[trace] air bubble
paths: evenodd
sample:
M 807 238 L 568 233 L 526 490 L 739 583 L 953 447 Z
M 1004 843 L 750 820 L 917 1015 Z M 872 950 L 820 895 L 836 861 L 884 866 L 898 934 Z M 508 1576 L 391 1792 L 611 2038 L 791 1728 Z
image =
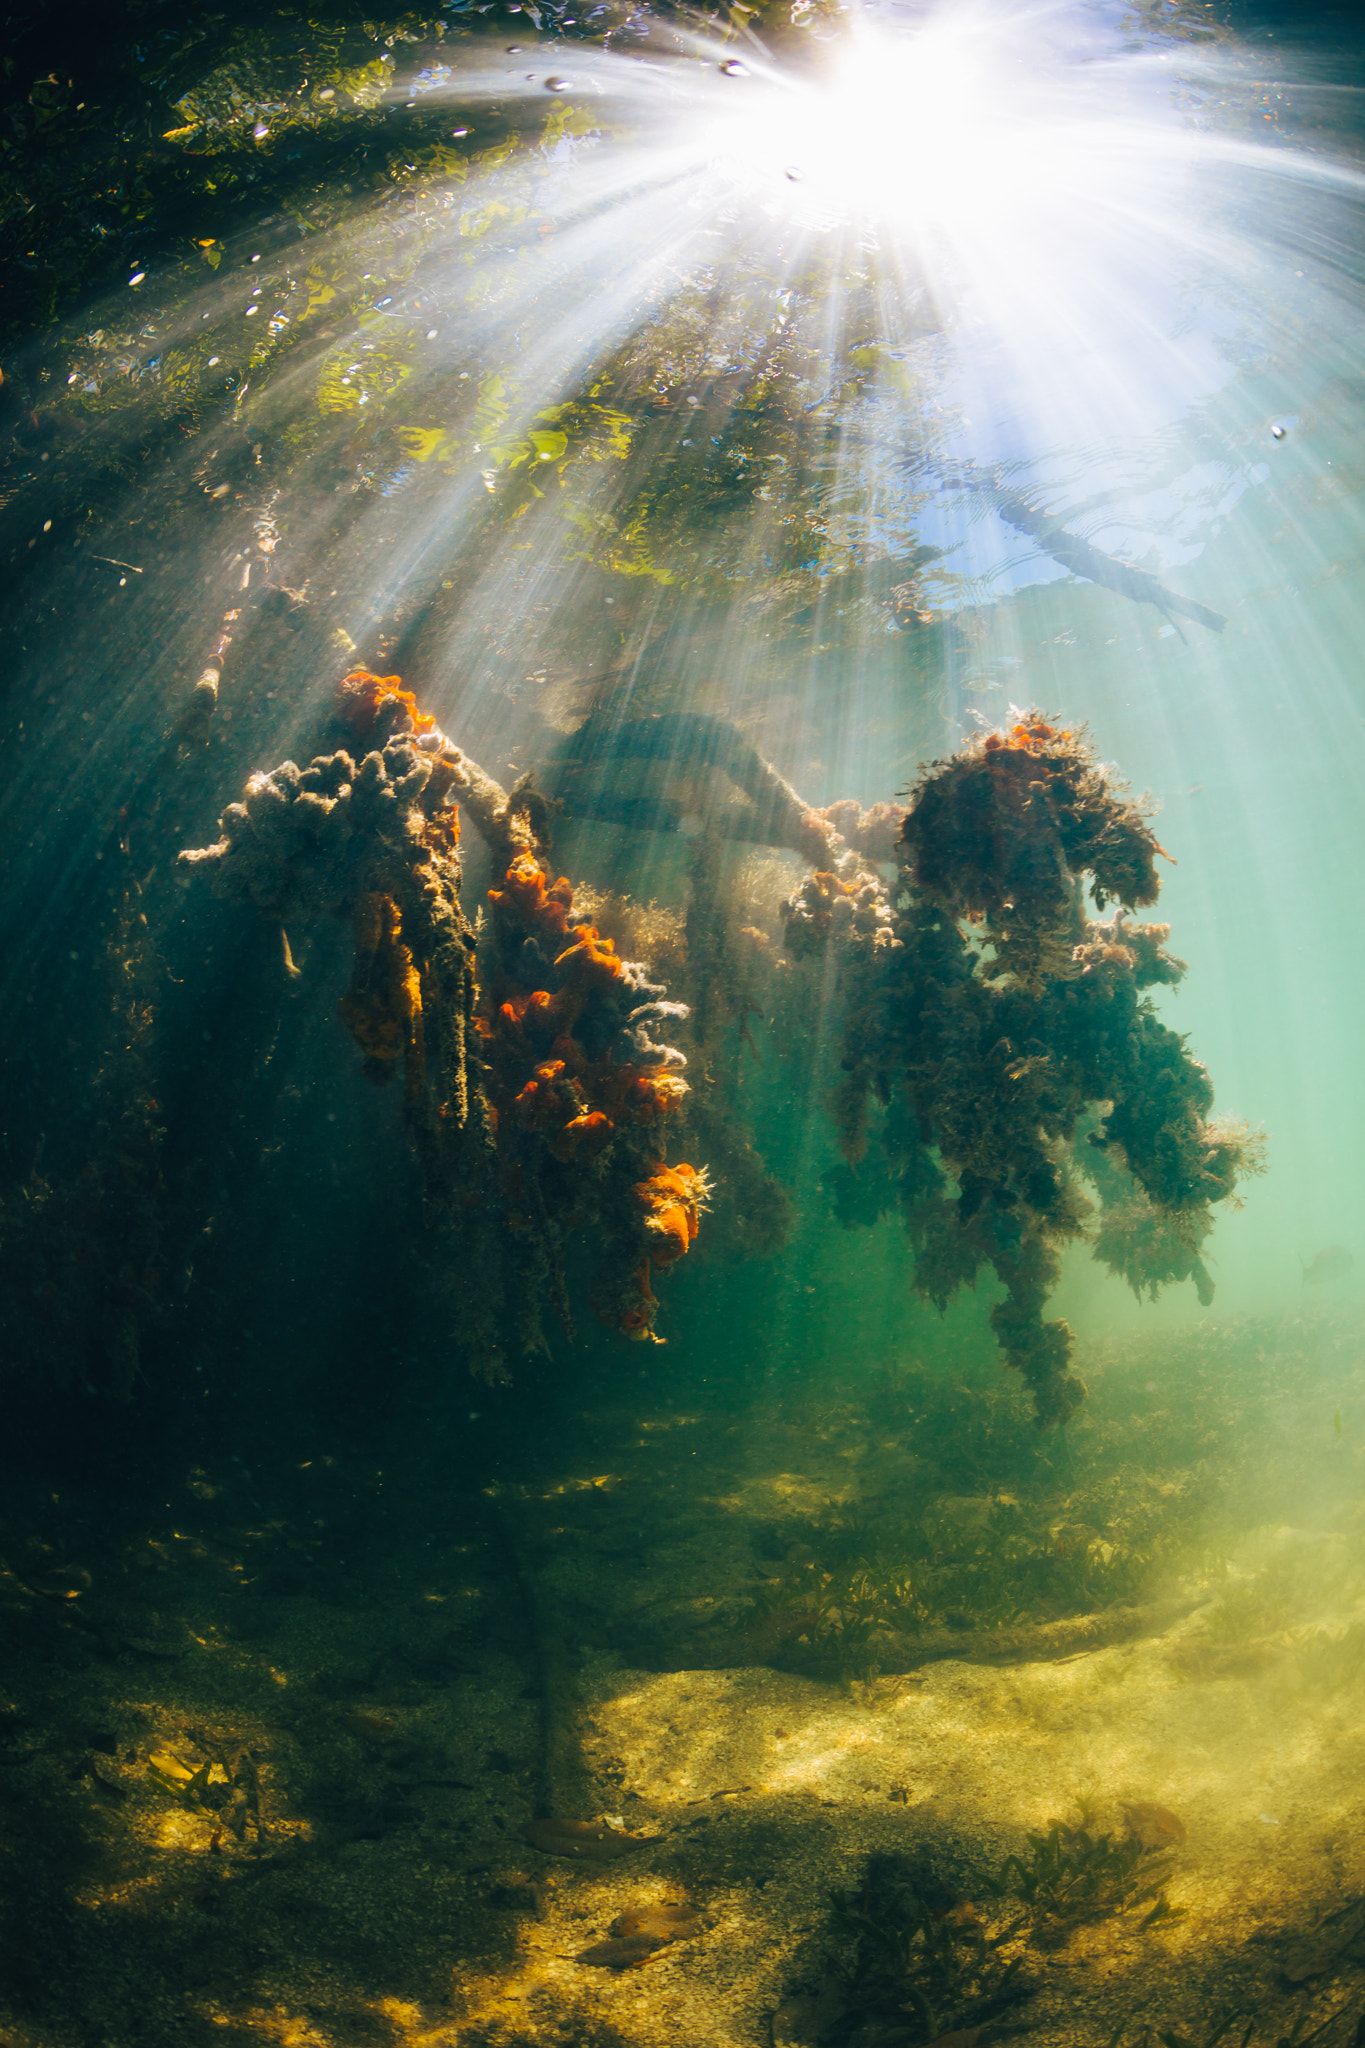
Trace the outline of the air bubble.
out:
M 146 273 L 141 270 L 132 275 L 129 280 L 129 287 L 137 286 L 144 281 Z
M 722 75 L 729 77 L 748 76 L 748 67 L 738 59 L 730 59 L 720 64 L 719 69 Z
M 545 82 L 546 90 L 555 93 L 565 93 L 571 88 L 568 79 L 557 77 L 547 78 Z
M 789 165 L 784 169 L 784 176 L 791 182 L 803 182 L 806 174 L 799 166 Z

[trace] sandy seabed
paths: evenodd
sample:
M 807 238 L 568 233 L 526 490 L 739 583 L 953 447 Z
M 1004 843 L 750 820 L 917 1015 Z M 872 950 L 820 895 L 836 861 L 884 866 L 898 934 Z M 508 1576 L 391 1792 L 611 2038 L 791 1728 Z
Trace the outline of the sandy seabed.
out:
M 133 1527 L 69 1496 L 13 1503 L 4 1528 L 0 2036 L 6 2048 L 272 2042 L 283 2048 L 652 2048 L 652 2043 L 869 2048 L 927 2038 L 910 2006 L 901 2027 L 859 2013 L 856 1946 L 832 1901 L 862 1898 L 875 1857 L 930 1863 L 1019 1964 L 1031 1992 L 975 2032 L 945 2025 L 957 2048 L 1027 2033 L 1042 2047 L 1171 2036 L 1199 2048 L 1236 2012 L 1230 2039 L 1354 2046 L 1365 2003 L 1365 1725 L 1365 1552 L 1357 1512 L 1365 1382 L 1346 1317 L 1273 1357 L 1243 1397 L 1228 1469 L 1274 1437 L 1276 1473 L 1222 1489 L 1205 1536 L 1166 1577 L 1184 1596 L 1166 1627 L 1068 1655 L 994 1662 L 989 1628 L 975 1657 L 842 1681 L 771 1665 L 801 1660 L 802 1642 L 744 1658 L 746 1616 L 788 1534 L 854 1505 L 874 1527 L 906 1487 L 906 1449 L 846 1396 L 812 1411 L 810 1396 L 725 1415 L 630 1407 L 596 1421 L 595 1452 L 479 1500 L 390 1499 L 377 1475 L 323 1461 L 281 1475 L 195 1472 L 164 1514 Z M 1163 1857 L 1168 1918 L 1144 1931 L 1145 1907 L 1109 1913 L 1045 1938 L 988 1880 L 1059 1817 L 1123 1838 L 1126 1806 L 1175 1814 L 1185 1834 Z M 687 1901 L 688 1936 L 623 1969 L 583 1960 L 626 1911 Z M 1138 1347 L 1089 1363 L 1097 1428 L 1153 1370 Z M 613 1860 L 548 1853 L 525 1830 L 544 1812 L 601 1826 Z

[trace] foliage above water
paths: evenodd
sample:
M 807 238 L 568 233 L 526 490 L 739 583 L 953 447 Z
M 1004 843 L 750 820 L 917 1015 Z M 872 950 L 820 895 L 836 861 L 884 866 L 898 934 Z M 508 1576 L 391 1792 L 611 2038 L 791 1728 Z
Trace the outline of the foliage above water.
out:
M 890 332 L 874 257 L 819 235 L 795 257 L 771 236 L 748 242 L 717 194 L 714 238 L 688 230 L 668 266 L 632 242 L 631 216 L 603 225 L 583 271 L 594 180 L 619 175 L 649 118 L 648 104 L 529 90 L 510 52 L 541 69 L 589 42 L 625 61 L 652 35 L 666 56 L 683 47 L 666 20 L 601 6 L 580 22 L 550 10 L 512 25 L 532 42 L 505 45 L 495 12 L 306 15 L 288 8 L 150 20 L 136 42 L 78 55 L 33 29 L 14 49 L 10 78 L 36 74 L 0 148 L 1 257 L 8 275 L 4 401 L 18 444 L 10 450 L 11 559 L 34 567 L 23 485 L 43 474 L 46 552 L 137 470 L 198 440 L 204 488 L 222 518 L 244 495 L 208 435 L 250 442 L 258 494 L 308 458 L 315 500 L 339 491 L 438 499 L 459 486 L 474 491 L 472 550 L 447 588 L 467 589 L 528 513 L 560 559 L 656 592 L 762 579 L 762 605 L 810 636 L 812 602 L 828 594 L 822 639 L 870 619 L 885 632 L 927 618 L 904 468 L 908 428 L 931 374 L 939 322 L 921 284 L 902 288 Z M 573 300 L 595 272 L 594 302 L 627 290 L 631 310 L 583 336 Z M 564 325 L 552 348 L 521 333 L 564 293 Z

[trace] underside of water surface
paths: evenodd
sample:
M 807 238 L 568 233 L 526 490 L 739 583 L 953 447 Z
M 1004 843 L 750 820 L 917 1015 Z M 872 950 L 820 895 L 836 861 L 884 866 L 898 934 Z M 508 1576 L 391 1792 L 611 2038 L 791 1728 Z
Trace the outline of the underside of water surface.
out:
M 732 2048 L 1356 2047 L 1365 2036 L 1362 985 L 1356 954 L 1365 562 L 1361 38 L 1349 11 L 1099 0 L 802 0 L 711 10 L 498 2 L 425 12 L 129 6 L 7 18 L 0 167 L 0 555 L 4 562 L 0 1160 L 0 2035 L 15 2048 Z

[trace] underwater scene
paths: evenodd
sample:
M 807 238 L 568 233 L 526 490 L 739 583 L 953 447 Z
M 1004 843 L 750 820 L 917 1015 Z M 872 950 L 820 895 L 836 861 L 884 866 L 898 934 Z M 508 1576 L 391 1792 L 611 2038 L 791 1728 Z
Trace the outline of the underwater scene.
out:
M 4 617 L 0 1193 L 0 2048 L 1346 2048 L 1365 2044 L 1365 993 L 1357 884 L 1365 838 L 1365 36 L 1332 0 L 447 1 L 427 8 L 113 0 L 8 10 L 0 40 L 0 537 Z

